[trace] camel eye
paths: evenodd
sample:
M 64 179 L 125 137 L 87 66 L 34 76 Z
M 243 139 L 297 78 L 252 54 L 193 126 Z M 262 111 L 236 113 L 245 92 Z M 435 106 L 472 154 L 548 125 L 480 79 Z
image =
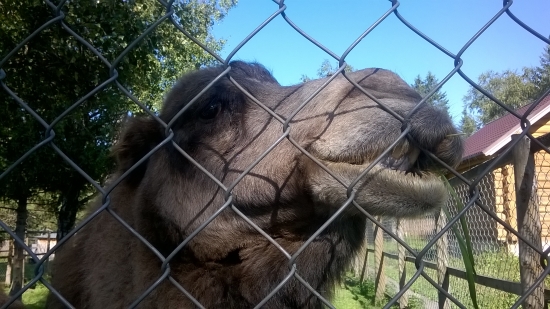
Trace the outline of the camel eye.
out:
M 202 109 L 200 113 L 200 118 L 205 120 L 209 120 L 215 118 L 221 111 L 222 106 L 219 102 L 215 101 L 211 102 Z

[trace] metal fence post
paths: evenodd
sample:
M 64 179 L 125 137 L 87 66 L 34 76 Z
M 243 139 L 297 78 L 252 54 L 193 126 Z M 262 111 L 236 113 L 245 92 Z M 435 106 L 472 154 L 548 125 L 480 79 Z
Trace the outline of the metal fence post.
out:
M 515 186 L 516 192 L 516 203 L 518 226 L 518 232 L 540 250 L 542 249 L 541 240 L 541 225 L 539 215 L 539 206 L 534 179 L 535 167 L 534 154 L 530 149 L 530 139 L 527 137 L 521 137 L 518 135 L 512 135 L 512 141 L 518 141 L 513 150 Z M 520 274 L 522 289 L 524 292 L 531 287 L 538 276 L 543 271 L 540 264 L 540 255 L 523 241 L 519 240 L 519 252 Z M 544 302 L 544 282 L 524 301 L 523 308 L 543 308 Z

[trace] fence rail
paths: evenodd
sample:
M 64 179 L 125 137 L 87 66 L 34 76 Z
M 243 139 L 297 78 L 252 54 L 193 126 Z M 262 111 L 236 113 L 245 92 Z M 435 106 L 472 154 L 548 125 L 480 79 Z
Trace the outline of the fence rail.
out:
M 475 282 L 478 284 L 501 291 L 518 295 L 523 295 L 522 285 L 517 282 L 508 281 L 490 277 L 481 275 L 477 275 L 475 278 Z M 464 270 L 451 267 L 446 267 L 447 276 L 453 276 L 467 281 L 467 275 Z M 436 263 L 425 261 L 425 266 L 430 269 L 436 270 L 440 269 Z M 389 258 L 395 260 L 399 260 L 399 256 L 388 252 L 383 252 L 384 258 Z M 410 256 L 406 256 L 403 260 L 410 263 L 414 263 L 416 262 L 415 258 Z M 545 288 L 545 299 L 550 299 L 550 290 Z M 370 248 L 366 250 L 373 253 L 376 251 Z
M 507 293 L 481 301 L 480 306 L 490 308 L 510 306 L 514 297 L 524 295 L 524 289 L 533 285 L 520 282 L 520 273 L 531 273 L 530 281 L 538 278 L 540 257 L 522 254 L 517 245 L 521 242 L 509 231 L 518 227 L 519 216 L 505 219 L 505 223 L 514 228 L 508 228 L 476 209 L 472 209 L 466 216 L 478 271 L 475 277 L 478 293 L 484 295 L 483 287 L 489 288 L 495 291 Z M 382 239 L 381 235 L 375 236 L 376 232 L 372 232 L 372 236 L 367 233 L 368 244 L 365 259 L 356 262 L 356 273 L 360 278 L 375 281 L 379 296 L 386 293 L 385 281 L 389 280 L 399 283 L 399 289 L 403 288 L 407 281 L 402 279 L 407 277 L 407 267 L 400 266 L 405 262 L 414 264 L 418 262 L 417 257 L 410 255 L 405 256 L 398 254 L 402 247 L 390 237 L 384 242 L 376 241 L 376 237 Z M 464 266 L 460 260 L 460 251 L 456 234 L 452 233 L 439 238 L 434 250 L 426 255 L 423 261 L 423 266 L 436 272 L 430 275 L 447 291 L 461 300 L 470 298 L 467 288 L 464 284 L 468 279 Z M 490 209 L 497 214 L 501 214 L 503 210 L 497 206 L 504 198 L 501 188 L 494 183 L 506 179 L 493 176 L 504 170 L 509 170 L 518 165 L 513 155 L 509 154 L 495 157 L 463 173 L 462 176 L 467 179 L 482 178 L 478 186 L 481 197 L 479 201 L 485 208 Z M 440 214 L 417 219 L 388 219 L 381 221 L 385 226 L 398 234 L 410 244 L 421 241 L 423 245 L 416 245 L 417 252 L 446 224 L 445 215 L 442 211 Z M 539 164 L 535 168 L 534 161 L 535 154 L 543 161 L 548 155 L 543 146 L 536 144 L 531 146 L 525 143 L 516 145 L 515 152 L 527 152 L 526 156 L 532 156 L 533 170 L 525 175 L 536 181 L 547 173 Z M 545 212 L 547 205 L 536 205 L 535 215 L 528 216 L 524 224 L 530 227 L 541 227 L 540 221 L 547 216 Z M 426 295 L 422 291 L 427 286 L 415 283 L 412 288 L 418 295 L 431 296 L 431 301 L 438 302 L 440 306 L 447 307 L 448 303 L 444 294 Z M 530 233 L 532 243 L 541 243 L 547 251 L 549 244 L 547 235 L 550 231 L 546 225 L 536 233 Z M 449 182 L 454 188 L 462 204 L 469 200 L 464 184 L 460 179 L 452 178 Z M 535 308 L 546 306 L 550 300 L 550 290 L 541 286 L 539 298 L 544 300 L 544 304 L 530 305 Z M 545 188 L 539 188 L 533 192 L 528 192 L 526 200 L 538 200 L 546 194 Z M 370 277 L 366 275 L 369 256 L 374 260 Z M 447 206 L 451 212 L 457 213 L 456 201 L 451 200 Z M 515 197 L 510 196 L 511 213 L 516 213 Z M 450 284 L 450 276 L 464 281 L 461 288 L 458 283 Z M 537 139 L 542 145 L 549 145 L 548 135 Z M 383 261 L 382 256 L 398 262 L 389 266 Z M 398 303 L 403 306 L 409 301 L 404 295 Z M 493 304 L 497 297 L 508 300 L 503 303 Z M 508 185 L 513 186 L 514 182 L 521 183 L 522 181 L 509 179 Z M 488 260 L 483 258 L 484 253 L 494 255 Z M 512 178 L 516 174 L 524 174 L 512 172 L 507 178 Z M 510 195 L 517 191 L 512 189 L 505 194 Z M 495 271 L 486 268 L 487 261 Z M 397 266 L 400 272 L 390 271 Z M 534 187 L 532 182 L 528 188 Z M 431 306 L 425 302 L 426 308 Z

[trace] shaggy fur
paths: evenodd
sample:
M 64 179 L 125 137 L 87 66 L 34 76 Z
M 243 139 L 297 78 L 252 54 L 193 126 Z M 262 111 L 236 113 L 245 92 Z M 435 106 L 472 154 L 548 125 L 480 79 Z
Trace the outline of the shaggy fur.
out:
M 256 224 L 292 256 L 347 200 L 347 186 L 401 134 L 402 123 L 386 112 L 341 76 L 332 82 L 297 113 L 290 123 L 289 136 L 276 143 L 285 131 L 283 125 L 244 94 L 225 76 L 199 98 L 173 125 L 173 141 L 230 190 L 232 205 Z M 253 308 L 287 277 L 292 268 L 288 257 L 230 208 L 226 208 L 178 252 L 169 261 L 170 278 L 166 278 L 141 301 L 138 308 L 195 308 L 194 304 L 171 281 L 177 282 L 206 308 Z M 110 194 L 110 209 L 137 231 L 166 258 L 198 227 L 221 209 L 229 195 L 210 178 L 181 154 L 176 146 L 168 142 L 130 173 Z M 52 284 L 76 308 L 125 308 L 162 277 L 165 270 L 159 257 L 119 223 L 111 214 L 103 212 L 80 231 L 55 254 Z M 425 213 L 438 207 L 448 199 L 444 186 L 431 172 L 438 168 L 415 145 L 431 152 L 450 165 L 456 164 L 461 157 L 462 145 L 460 138 L 448 136 L 457 132 L 444 112 L 424 106 L 410 120 L 410 135 L 355 185 L 355 202 L 372 215 L 408 216 Z M 329 299 L 333 288 L 362 244 L 366 221 L 365 217 L 352 203 L 342 214 L 316 237 L 296 258 L 296 272 L 320 294 Z M 232 62 L 230 76 L 283 119 L 287 119 L 326 79 L 289 87 L 282 87 L 262 65 Z M 129 120 L 113 150 L 119 167 L 112 180 L 124 173 L 166 138 L 165 128 L 151 118 L 135 118 Z M 367 69 L 347 74 L 398 115 L 405 116 L 422 98 L 394 73 L 380 69 Z M 166 124 L 207 85 L 223 71 L 222 66 L 204 69 L 184 76 L 167 96 L 160 117 Z M 322 302 L 293 276 L 262 308 L 322 308 Z M 332 170 L 339 180 L 331 176 L 290 142 L 295 142 Z M 275 142 L 275 146 L 241 181 L 236 179 Z M 50 295 L 47 308 L 64 308 L 55 296 Z

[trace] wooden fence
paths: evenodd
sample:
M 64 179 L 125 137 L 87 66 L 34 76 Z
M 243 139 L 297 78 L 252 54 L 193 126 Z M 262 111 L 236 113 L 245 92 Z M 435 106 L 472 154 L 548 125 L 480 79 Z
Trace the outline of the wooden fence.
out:
M 33 251 L 36 254 L 40 257 L 56 245 L 57 241 L 55 232 L 47 231 L 27 231 L 27 237 L 25 241 Z M 7 239 L 0 242 L 0 264 L 4 264 L 6 265 L 1 267 L 0 278 L 3 277 L 4 285 L 8 287 L 11 283 L 12 269 L 12 261 L 14 252 L 13 249 L 13 240 L 4 232 L 6 237 L 0 237 L 0 239 Z M 22 269 L 23 273 L 22 277 L 25 278 L 25 271 L 26 267 L 23 265 Z M 28 254 L 25 250 L 25 256 L 24 263 L 26 263 Z M 54 255 L 49 258 L 53 259 Z
M 542 274 L 541 255 L 511 232 L 513 228 L 541 252 L 543 246 L 548 248 L 547 238 L 550 228 L 544 222 L 546 207 L 541 201 L 547 202 L 549 198 L 543 199 L 539 197 L 549 194 L 542 190 L 538 180 L 545 177 L 536 177 L 541 173 L 545 172 L 534 158 L 541 150 L 531 144 L 529 139 L 515 136 L 519 141 L 510 153 L 487 162 L 463 174 L 466 179 L 484 178 L 478 185 L 481 194 L 478 203 L 506 224 L 501 224 L 478 205 L 468 211 L 465 217 L 474 247 L 474 260 L 483 260 L 475 268 L 479 270 L 475 278 L 477 294 L 483 296 L 493 290 L 515 295 L 515 301 L 534 285 L 537 278 Z M 411 274 L 407 274 L 407 264 L 409 272 L 417 259 L 390 237 L 385 236 L 381 229 L 373 224 L 367 234 L 367 246 L 365 255 L 359 258 L 355 270 L 361 282 L 366 278 L 375 282 L 376 299 L 382 299 L 387 292 L 387 282 L 392 280 L 397 290 L 402 290 Z M 458 290 L 450 283 L 457 278 L 466 281 L 467 276 L 457 246 L 456 236 L 450 229 L 433 246 L 423 260 L 425 268 L 436 272 L 432 279 L 453 296 L 460 292 L 464 298 L 470 296 L 467 289 Z M 420 251 L 429 240 L 447 224 L 446 215 L 442 212 L 417 219 L 397 219 L 379 218 L 385 227 L 391 230 L 413 248 Z M 508 202 L 515 205 L 504 215 L 498 205 L 503 193 L 494 182 L 501 179 L 494 174 L 509 166 L 513 167 L 513 178 L 505 180 L 512 184 L 513 196 L 508 196 Z M 550 297 L 550 290 L 545 289 L 544 280 L 527 295 L 522 308 L 545 308 Z M 441 292 L 428 284 L 426 289 L 432 289 L 431 302 L 438 308 L 451 308 L 452 302 Z M 402 295 L 399 302 L 401 308 L 407 307 L 411 293 L 423 294 L 413 289 Z M 459 179 L 451 179 L 450 183 L 456 190 L 469 191 L 459 187 L 464 185 Z M 446 206 L 453 215 L 458 212 L 456 201 L 450 201 Z M 389 275 L 388 261 L 394 261 L 393 265 L 397 264 L 397 274 Z M 469 192 L 458 192 L 463 206 L 469 199 Z M 486 304 L 480 308 L 498 308 Z M 512 270 L 519 268 L 519 276 Z M 463 233 L 458 222 L 458 230 Z M 489 264 L 487 256 L 492 257 Z M 423 244 L 417 244 L 420 238 Z M 514 251 L 514 245 L 519 249 Z

